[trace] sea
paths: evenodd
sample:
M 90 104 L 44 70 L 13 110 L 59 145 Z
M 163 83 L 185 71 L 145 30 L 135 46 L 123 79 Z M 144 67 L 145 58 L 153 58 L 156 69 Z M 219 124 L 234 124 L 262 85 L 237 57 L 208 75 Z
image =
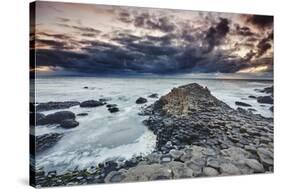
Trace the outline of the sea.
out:
M 139 155 L 146 155 L 152 152 L 155 148 L 156 140 L 156 136 L 143 125 L 142 121 L 148 117 L 138 115 L 142 107 L 154 103 L 157 99 L 147 97 L 155 92 L 161 97 L 169 92 L 173 88 L 191 83 L 196 83 L 208 87 L 213 95 L 235 109 L 239 106 L 234 105 L 236 101 L 248 103 L 256 110 L 255 114 L 260 114 L 265 117 L 273 117 L 273 113 L 269 109 L 272 105 L 262 104 L 258 103 L 256 99 L 248 98 L 249 95 L 259 96 L 266 95 L 255 89 L 262 89 L 273 85 L 272 77 L 250 77 L 236 74 L 220 75 L 195 75 L 165 76 L 144 76 L 136 77 L 132 76 L 126 77 L 115 76 L 77 77 L 37 77 L 35 81 L 35 97 L 36 103 L 40 103 L 52 101 L 76 101 L 97 100 L 101 98 L 107 98 L 109 104 L 117 104 L 120 111 L 115 113 L 110 113 L 105 106 L 90 108 L 82 108 L 76 106 L 66 109 L 75 113 L 88 113 L 88 116 L 75 116 L 80 125 L 72 129 L 64 129 L 54 125 L 37 126 L 35 130 L 35 135 L 37 136 L 49 133 L 63 133 L 64 135 L 53 147 L 37 155 L 35 159 L 36 167 L 41 167 L 47 172 L 56 170 L 58 174 L 70 171 L 86 169 L 108 160 L 123 161 Z M 144 97 L 149 101 L 144 105 L 136 104 L 135 102 L 138 97 Z M 63 110 L 52 110 L 41 112 L 45 115 Z

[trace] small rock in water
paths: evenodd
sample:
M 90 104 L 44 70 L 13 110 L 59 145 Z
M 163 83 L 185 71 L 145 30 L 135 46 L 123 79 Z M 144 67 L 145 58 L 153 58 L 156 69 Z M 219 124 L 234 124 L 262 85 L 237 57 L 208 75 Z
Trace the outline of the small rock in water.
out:
M 273 98 L 270 96 L 261 96 L 257 98 L 257 100 L 259 103 L 268 104 L 273 104 Z
M 82 88 L 87 89 L 88 89 L 88 86 L 85 86 Z
M 87 116 L 89 114 L 87 113 L 78 113 L 77 116 Z
M 85 101 L 80 104 L 80 107 L 84 107 L 88 108 L 101 106 L 105 104 L 104 102 L 93 100 L 87 100 L 89 101 Z
M 249 98 L 256 99 L 258 97 L 251 95 L 250 94 Z
M 114 113 L 119 111 L 119 108 L 115 107 L 110 107 L 112 108 L 108 108 L 108 110 L 110 113 Z
M 158 94 L 156 93 L 154 93 L 148 96 L 150 98 L 158 98 Z
M 237 101 L 234 103 L 238 106 L 251 107 L 251 105 L 243 102 Z
M 144 97 L 140 97 L 136 100 L 136 104 L 142 104 L 147 102 L 147 99 L 143 98 Z
M 67 120 L 63 120 L 60 125 L 62 128 L 66 128 L 67 129 L 77 127 L 79 124 L 79 122 L 78 122 L 73 119 L 65 119 Z

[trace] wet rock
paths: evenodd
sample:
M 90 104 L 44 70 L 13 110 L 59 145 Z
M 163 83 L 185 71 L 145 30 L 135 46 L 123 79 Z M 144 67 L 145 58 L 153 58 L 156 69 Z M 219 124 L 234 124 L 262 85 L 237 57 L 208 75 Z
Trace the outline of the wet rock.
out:
M 143 98 L 144 97 L 140 97 L 136 100 L 136 104 L 143 104 L 147 102 L 147 99 Z
M 148 96 L 150 98 L 158 98 L 158 94 L 156 93 L 154 93 Z
M 62 102 L 54 102 L 40 103 L 36 106 L 36 110 L 37 112 L 53 110 L 60 109 L 67 109 L 73 106 L 76 106 L 80 104 L 80 102 L 76 101 L 66 101 Z
M 93 100 L 87 100 L 89 101 L 85 101 L 80 104 L 80 107 L 90 108 L 95 107 L 101 106 L 105 104 L 104 102 Z
M 249 107 L 251 107 L 251 105 L 243 102 L 237 101 L 234 103 L 238 106 Z
M 63 120 L 60 124 L 60 127 L 68 129 L 76 127 L 79 125 L 79 122 L 78 122 L 73 119 L 67 119 Z
M 89 114 L 87 113 L 78 113 L 77 116 L 87 116 Z
M 274 107 L 272 106 L 268 109 L 272 112 L 274 111 Z
M 36 147 L 36 149 L 35 147 L 37 153 L 39 153 L 45 151 L 47 149 L 51 148 L 53 146 L 62 138 L 63 134 L 57 133 L 48 133 L 50 134 L 39 135 L 41 136 L 36 136 L 36 141 L 35 139 Z
M 215 169 L 211 167 L 204 167 L 203 170 L 203 175 L 208 176 L 215 176 L 219 175 L 219 172 Z
M 259 163 L 256 159 L 246 159 L 245 161 L 246 165 L 247 165 L 254 170 L 255 173 L 261 173 L 265 171 L 263 165 Z
M 250 95 L 247 97 L 254 99 L 258 98 L 257 97 L 252 95 Z
M 60 124 L 63 120 L 70 119 L 75 119 L 75 114 L 73 112 L 67 111 L 61 111 L 59 112 L 58 112 L 51 114 L 46 115 L 45 117 L 39 120 L 38 119 L 38 123 L 39 125 L 54 124 Z
M 102 102 L 107 102 L 113 99 L 109 97 L 106 98 L 100 98 L 99 101 Z
M 85 89 L 86 89 L 90 88 L 87 86 L 82 87 Z
M 267 87 L 260 91 L 262 92 L 270 94 L 273 94 L 273 86 L 269 87 Z
M 257 100 L 259 103 L 268 104 L 273 104 L 273 98 L 270 96 L 259 96 L 257 99 Z
M 108 110 L 110 113 L 114 113 L 119 111 L 119 108 L 115 107 L 111 107 L 113 108 L 108 108 Z

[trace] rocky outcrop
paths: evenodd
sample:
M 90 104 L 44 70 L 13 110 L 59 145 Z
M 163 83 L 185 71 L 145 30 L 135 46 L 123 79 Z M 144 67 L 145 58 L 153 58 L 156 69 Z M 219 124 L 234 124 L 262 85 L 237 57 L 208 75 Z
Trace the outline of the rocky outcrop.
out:
M 80 102 L 76 101 L 65 101 L 63 102 L 53 102 L 41 103 L 36 106 L 36 111 L 39 112 L 52 110 L 61 109 L 65 109 L 69 108 L 73 106 L 76 106 L 80 104 Z
M 36 136 L 35 144 L 36 146 L 35 148 L 37 153 L 43 152 L 44 151 L 54 146 L 63 136 L 63 134 L 57 133 L 48 133 L 50 134 L 39 135 L 41 136 Z
M 95 107 L 102 106 L 106 103 L 102 101 L 91 100 L 87 100 L 89 101 L 85 101 L 80 104 L 80 107 L 86 108 L 90 108 Z
M 39 120 L 38 121 L 38 125 L 55 124 L 61 124 L 62 122 L 63 121 L 67 119 L 72 119 L 74 120 L 76 116 L 75 115 L 73 112 L 69 111 L 61 111 L 51 114 L 46 115 L 45 117 Z
M 194 83 L 176 88 L 167 94 L 163 96 L 153 104 L 144 108 L 140 115 L 145 115 L 149 117 L 143 122 L 155 134 L 157 138 L 155 151 L 144 157 L 133 157 L 132 159 L 117 163 L 113 161 L 101 163 L 96 167 L 92 167 L 88 169 L 68 173 L 61 175 L 41 174 L 37 176 L 40 185 L 45 186 L 56 186 L 66 183 L 69 185 L 97 183 L 104 183 L 125 182 L 154 180 L 214 176 L 234 175 L 273 172 L 273 119 L 254 114 L 247 110 L 241 108 L 233 109 L 223 102 L 214 97 L 207 88 Z M 114 106 L 108 105 L 109 108 Z

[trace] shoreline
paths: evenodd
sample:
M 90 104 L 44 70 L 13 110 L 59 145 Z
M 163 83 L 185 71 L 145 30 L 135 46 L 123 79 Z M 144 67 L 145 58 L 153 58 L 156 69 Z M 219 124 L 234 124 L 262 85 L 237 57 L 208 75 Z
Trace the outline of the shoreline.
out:
M 79 171 L 74 171 L 61 175 L 57 175 L 55 171 L 47 174 L 41 170 L 36 170 L 36 183 L 41 186 L 52 186 L 101 183 L 141 181 L 165 179 L 173 179 L 194 177 L 247 174 L 273 172 L 273 118 L 266 118 L 241 108 L 237 110 L 231 108 L 223 102 L 215 98 L 208 89 L 196 84 L 190 84 L 173 89 L 169 94 L 163 96 L 153 104 L 143 109 L 144 110 L 140 113 L 150 117 L 143 122 L 157 137 L 156 151 L 144 157 L 137 157 L 124 162 L 124 165 L 119 165 L 113 161 L 101 163 L 97 168 L 90 168 Z

